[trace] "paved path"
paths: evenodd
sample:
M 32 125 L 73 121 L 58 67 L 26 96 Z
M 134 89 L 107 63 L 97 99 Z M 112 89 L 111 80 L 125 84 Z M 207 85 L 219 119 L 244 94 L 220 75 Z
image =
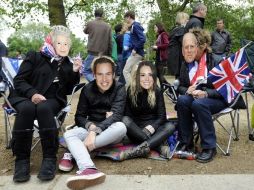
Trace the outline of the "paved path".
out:
M 254 174 L 252 175 L 236 174 L 238 175 L 154 175 L 150 176 L 140 175 L 108 175 L 106 179 L 105 183 L 92 187 L 86 189 L 93 190 L 254 190 Z M 53 181 L 49 182 L 43 183 L 38 180 L 34 174 L 28 183 L 20 184 L 14 184 L 12 181 L 12 176 L 1 176 L 0 183 L 0 189 L 3 190 L 66 190 L 68 189 L 65 184 L 65 182 L 69 175 L 57 175 Z

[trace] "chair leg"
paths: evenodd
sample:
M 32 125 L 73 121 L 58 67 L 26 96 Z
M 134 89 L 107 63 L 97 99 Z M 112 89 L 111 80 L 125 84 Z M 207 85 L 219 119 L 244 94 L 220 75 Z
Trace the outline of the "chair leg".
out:
M 249 140 L 254 141 L 254 137 L 253 130 L 250 125 L 250 116 L 249 109 L 248 105 L 249 107 L 247 93 L 246 91 L 245 96 L 245 101 L 246 105 L 247 109 L 246 107 L 247 117 L 247 125 L 249 133 Z M 253 96 L 252 92 L 250 92 L 252 96 Z
M 227 144 L 226 149 L 223 149 L 217 142 L 216 145 L 222 152 L 225 156 L 230 156 L 230 153 L 229 153 L 232 140 L 237 141 L 239 140 L 238 134 L 239 130 L 239 112 L 238 110 L 234 110 L 233 113 L 231 110 L 230 114 L 230 118 L 232 123 L 230 129 L 228 129 L 223 125 L 222 124 L 218 119 L 220 116 L 216 116 L 214 117 L 214 121 L 216 121 L 224 130 L 229 136 L 229 138 Z M 234 132 L 234 136 L 233 134 Z
M 10 149 L 11 147 L 12 132 L 13 128 L 11 124 L 10 119 L 8 113 L 4 112 L 5 128 L 5 134 L 6 138 L 5 136 L 6 144 L 6 149 Z

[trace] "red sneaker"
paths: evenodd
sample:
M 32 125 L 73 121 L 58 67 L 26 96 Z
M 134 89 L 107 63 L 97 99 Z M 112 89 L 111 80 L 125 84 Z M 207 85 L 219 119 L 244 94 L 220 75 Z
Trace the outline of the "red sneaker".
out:
M 62 159 L 60 160 L 59 165 L 59 170 L 67 172 L 71 171 L 73 168 L 74 167 L 73 160 L 71 153 L 64 153 L 64 155 Z
M 84 188 L 92 186 L 103 183 L 105 181 L 106 175 L 103 173 L 94 168 L 88 168 L 82 171 L 78 171 L 76 176 L 70 177 L 67 180 L 67 184 L 68 188 L 73 189 L 84 189 Z

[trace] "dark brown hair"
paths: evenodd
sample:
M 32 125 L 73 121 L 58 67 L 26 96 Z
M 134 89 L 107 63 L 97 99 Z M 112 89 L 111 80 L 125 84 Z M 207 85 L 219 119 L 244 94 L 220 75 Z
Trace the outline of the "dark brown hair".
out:
M 115 64 L 114 62 L 110 57 L 106 56 L 100 56 L 96 58 L 95 58 L 92 63 L 92 67 L 91 67 L 94 74 L 96 73 L 96 69 L 98 64 L 102 64 L 106 63 L 111 64 L 113 75 L 115 72 Z
M 124 18 L 130 17 L 131 18 L 134 20 L 135 20 L 135 12 L 133 11 L 127 11 L 124 16 Z
M 154 25 L 158 28 L 158 32 L 159 34 L 166 31 L 163 24 L 160 22 L 158 22 Z

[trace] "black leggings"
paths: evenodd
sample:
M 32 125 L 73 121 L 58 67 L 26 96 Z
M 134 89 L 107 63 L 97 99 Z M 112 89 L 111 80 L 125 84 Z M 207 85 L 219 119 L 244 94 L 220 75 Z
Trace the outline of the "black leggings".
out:
M 137 126 L 135 122 L 129 117 L 128 116 L 124 116 L 122 122 L 126 125 L 127 129 L 127 135 L 132 142 L 137 143 L 141 143 L 145 141 L 147 141 L 150 148 L 150 149 L 154 149 L 156 148 L 164 142 L 173 132 L 175 128 L 175 127 L 171 122 L 167 122 L 160 126 L 151 137 L 148 137 L 143 131 L 141 127 Z
M 14 131 L 28 130 L 28 129 L 32 130 L 33 128 L 34 120 L 37 119 L 38 121 L 40 131 L 42 129 L 56 128 L 56 125 L 54 117 L 60 110 L 61 108 L 61 104 L 55 99 L 48 99 L 44 101 L 43 101 L 37 105 L 30 101 L 31 100 L 26 100 L 18 103 L 14 105 L 14 107 L 17 111 L 17 115 L 15 121 L 14 127 Z

